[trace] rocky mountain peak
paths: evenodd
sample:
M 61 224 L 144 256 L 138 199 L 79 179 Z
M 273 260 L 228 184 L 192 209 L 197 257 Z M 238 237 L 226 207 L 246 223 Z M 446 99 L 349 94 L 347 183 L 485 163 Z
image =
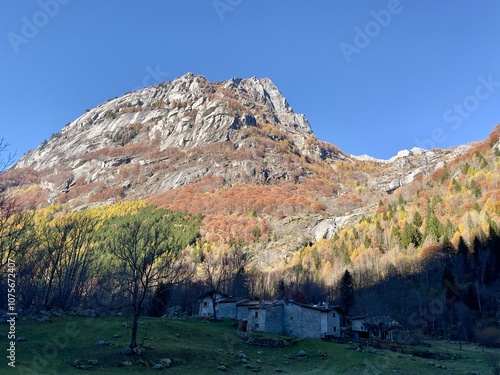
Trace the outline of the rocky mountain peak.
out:
M 179 78 L 159 85 L 132 92 L 111 100 L 87 111 L 77 119 L 66 126 L 61 132 L 39 146 L 36 150 L 21 158 L 17 166 L 22 167 L 31 166 L 37 170 L 57 165 L 61 158 L 73 157 L 101 149 L 107 149 L 128 143 L 137 143 L 141 141 L 158 141 L 160 149 L 174 148 L 185 149 L 211 143 L 232 140 L 236 130 L 244 126 L 256 126 L 260 124 L 270 124 L 291 135 L 297 146 L 302 148 L 306 139 L 314 136 L 309 124 L 303 115 L 295 114 L 283 96 L 269 78 L 232 79 L 218 83 L 211 83 L 202 76 L 187 73 Z
M 241 93 L 237 96 L 246 95 L 253 99 L 256 103 L 261 103 L 269 108 L 274 114 L 274 121 L 288 133 L 305 136 L 313 136 L 313 132 L 305 116 L 301 114 L 295 114 L 292 108 L 275 84 L 268 78 L 259 78 L 253 77 L 248 79 L 234 78 L 224 82 L 223 86 L 234 90 Z M 300 138 L 295 139 L 301 144 Z
M 100 185 L 99 189 L 126 186 L 121 195 L 144 197 L 198 181 L 204 176 L 222 176 L 226 182 L 243 182 L 268 183 L 277 179 L 297 180 L 313 172 L 300 161 L 291 159 L 303 156 L 324 160 L 344 156 L 338 149 L 317 141 L 304 115 L 296 114 L 273 82 L 267 78 L 235 78 L 220 82 L 210 82 L 203 76 L 188 73 L 173 80 L 126 94 L 103 103 L 87 111 L 33 151 L 23 156 L 15 167 L 33 170 L 41 177 L 41 185 L 54 197 L 69 190 L 73 180 L 87 186 Z M 127 180 L 128 170 L 137 170 Z M 96 190 L 89 187 L 90 194 Z

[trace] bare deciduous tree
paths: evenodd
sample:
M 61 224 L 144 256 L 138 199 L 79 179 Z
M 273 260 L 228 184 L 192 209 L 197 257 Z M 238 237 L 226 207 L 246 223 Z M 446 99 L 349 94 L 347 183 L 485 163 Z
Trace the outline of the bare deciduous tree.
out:
M 155 288 L 161 283 L 168 284 L 178 283 L 190 276 L 190 267 L 185 261 L 179 261 L 179 255 L 183 249 L 194 240 L 197 230 L 193 230 L 194 222 L 187 222 L 183 215 L 175 214 L 162 210 L 146 207 L 137 214 L 130 214 L 114 219 L 110 224 L 107 234 L 106 248 L 114 258 L 116 262 L 118 276 L 127 284 L 124 286 L 130 297 L 133 316 L 133 322 L 130 347 L 133 351 L 137 346 L 137 336 L 139 319 L 143 312 L 144 302 L 151 292 Z
M 216 292 L 228 291 L 230 289 L 234 290 L 239 289 L 235 284 L 244 273 L 247 266 L 250 260 L 250 255 L 237 245 L 230 247 L 227 245 L 222 245 L 218 247 L 214 247 L 206 246 L 202 254 L 201 267 L 205 278 L 204 282 L 207 287 L 212 293 L 213 317 L 217 321 L 216 298 Z
M 16 243 L 19 241 L 23 231 L 23 220 L 26 218 L 22 215 L 16 216 L 19 210 L 14 198 L 8 193 L 8 182 L 1 178 L 6 169 L 13 160 L 13 156 L 10 154 L 6 154 L 9 145 L 2 139 L 0 139 L 0 268 L 3 268 L 8 261 L 16 251 Z

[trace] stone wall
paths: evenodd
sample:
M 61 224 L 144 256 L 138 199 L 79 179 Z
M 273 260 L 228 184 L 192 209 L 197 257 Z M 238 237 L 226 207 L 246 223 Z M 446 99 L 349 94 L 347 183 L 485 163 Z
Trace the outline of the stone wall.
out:
M 236 302 L 222 302 L 218 304 L 217 309 L 217 317 L 219 318 L 236 319 L 237 315 L 237 313 Z
M 321 311 L 307 308 L 294 304 L 287 304 L 285 308 L 284 331 L 285 335 L 296 337 L 315 338 L 321 338 Z

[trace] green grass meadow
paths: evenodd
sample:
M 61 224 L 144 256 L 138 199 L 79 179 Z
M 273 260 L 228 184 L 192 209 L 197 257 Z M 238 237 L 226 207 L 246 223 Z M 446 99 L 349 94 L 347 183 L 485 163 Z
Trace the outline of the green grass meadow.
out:
M 464 346 L 461 351 L 456 343 L 432 342 L 432 347 L 422 349 L 459 354 L 459 359 L 433 362 L 447 369 L 427 365 L 430 360 L 383 350 L 376 354 L 346 349 L 347 344 L 338 344 L 306 339 L 293 346 L 278 348 L 267 348 L 247 345 L 232 326 L 233 321 L 207 323 L 193 318 L 177 319 L 142 318 L 138 338 L 146 348 L 142 355 L 133 357 L 121 354 L 121 349 L 127 347 L 131 329 L 126 323 L 127 317 L 102 317 L 92 318 L 60 316 L 52 318 L 52 323 L 39 324 L 28 318 L 16 321 L 16 335 L 25 337 L 26 341 L 16 343 L 16 368 L 9 367 L 7 354 L 0 359 L 0 374 L 62 374 L 130 374 L 163 373 L 184 375 L 197 374 L 249 374 L 253 373 L 270 374 L 420 374 L 469 374 L 476 372 L 485 375 L 490 374 L 489 362 L 491 358 L 500 358 L 500 351 L 478 347 L 470 344 Z M 152 367 L 166 357 L 172 361 L 171 367 L 158 370 Z M 10 340 L 2 334 L 0 345 L 3 353 L 8 353 Z M 96 346 L 97 340 L 112 341 L 110 345 Z M 298 356 L 299 350 L 304 350 L 309 356 L 302 358 Z M 0 325 L 0 332 L 7 333 L 8 325 Z M 319 351 L 326 352 L 326 357 L 318 356 Z M 217 368 L 222 365 L 226 366 L 226 372 Z M 244 360 L 239 355 L 241 350 L 246 355 Z M 85 368 L 75 368 L 75 363 Z

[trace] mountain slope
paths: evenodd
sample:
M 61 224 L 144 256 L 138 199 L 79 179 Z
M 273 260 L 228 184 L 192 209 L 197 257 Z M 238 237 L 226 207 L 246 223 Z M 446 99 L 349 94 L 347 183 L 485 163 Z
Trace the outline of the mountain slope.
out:
M 379 201 L 397 189 L 433 174 L 436 169 L 464 154 L 470 146 L 430 151 L 416 149 L 401 152 L 388 162 L 349 156 L 334 146 L 317 140 L 305 116 L 295 113 L 274 84 L 267 78 L 234 79 L 212 83 L 201 77 L 189 73 L 173 81 L 126 94 L 87 111 L 33 151 L 25 155 L 3 177 L 18 193 L 26 207 L 31 208 L 64 203 L 68 209 L 81 209 L 91 206 L 131 199 L 145 199 L 159 206 L 203 214 L 204 218 L 202 230 L 205 239 L 211 241 L 241 241 L 255 243 L 267 265 L 290 258 L 294 251 L 323 237 L 330 237 L 344 226 L 355 223 L 363 216 L 375 212 Z
M 130 93 L 89 110 L 35 150 L 22 157 L 15 169 L 33 169 L 39 177 L 41 186 L 49 192 L 49 200 L 54 203 L 61 193 L 68 194 L 73 187 L 86 187 L 86 195 L 92 202 L 103 199 L 91 195 L 113 187 L 120 197 L 142 198 L 194 182 L 207 175 L 223 176 L 226 183 L 244 182 L 265 183 L 278 179 L 297 180 L 312 172 L 294 157 L 308 156 L 326 159 L 345 158 L 340 151 L 331 146 L 323 147 L 316 139 L 305 117 L 294 113 L 276 87 L 267 79 L 234 79 L 219 83 L 210 83 L 200 76 L 187 74 L 171 82 Z M 78 192 L 79 200 L 83 202 L 82 191 Z

